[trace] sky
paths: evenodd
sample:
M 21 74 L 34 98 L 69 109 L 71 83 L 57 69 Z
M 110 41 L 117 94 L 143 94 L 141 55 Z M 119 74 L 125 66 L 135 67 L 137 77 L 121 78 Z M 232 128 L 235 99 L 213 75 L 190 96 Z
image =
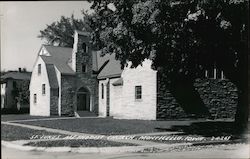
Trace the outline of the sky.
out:
M 29 71 L 32 71 L 33 66 L 35 62 L 38 52 L 41 46 L 45 42 L 37 37 L 39 35 L 39 31 L 45 29 L 47 24 L 50 24 L 55 21 L 59 20 L 62 15 L 69 17 L 73 13 L 76 18 L 82 18 L 81 9 L 90 10 L 90 6 L 91 4 L 85 1 L 38 1 L 28 2 L 30 1 L 22 2 L 6 2 L 0 1 L 0 37 L 1 43 L 0 47 L 1 53 L 1 71 L 16 70 L 20 67 L 25 68 Z

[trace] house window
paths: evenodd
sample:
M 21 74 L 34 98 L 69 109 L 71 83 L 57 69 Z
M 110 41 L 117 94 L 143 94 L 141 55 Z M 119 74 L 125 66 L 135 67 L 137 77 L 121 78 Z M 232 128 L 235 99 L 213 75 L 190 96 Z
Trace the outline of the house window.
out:
M 37 101 L 37 94 L 34 94 L 34 102 L 36 105 Z
M 86 43 L 83 43 L 82 46 L 83 52 L 87 53 L 86 52 L 88 51 L 88 47 L 87 47 Z
M 104 84 L 102 82 L 101 87 L 101 92 L 102 94 L 101 95 L 103 100 L 104 98 Z
M 42 84 L 42 94 L 45 95 L 46 89 L 45 88 L 45 84 Z
M 82 64 L 82 72 L 85 73 L 87 72 L 87 68 L 85 64 Z
M 142 86 L 135 86 L 135 99 L 142 99 Z
M 38 64 L 38 74 L 41 74 L 41 64 Z

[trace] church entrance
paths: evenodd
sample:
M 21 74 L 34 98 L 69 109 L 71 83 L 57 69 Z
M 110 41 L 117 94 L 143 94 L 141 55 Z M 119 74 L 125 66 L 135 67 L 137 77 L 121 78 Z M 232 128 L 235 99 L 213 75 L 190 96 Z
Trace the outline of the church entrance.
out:
M 90 94 L 88 90 L 85 88 L 83 87 L 79 89 L 77 93 L 77 111 L 90 111 Z

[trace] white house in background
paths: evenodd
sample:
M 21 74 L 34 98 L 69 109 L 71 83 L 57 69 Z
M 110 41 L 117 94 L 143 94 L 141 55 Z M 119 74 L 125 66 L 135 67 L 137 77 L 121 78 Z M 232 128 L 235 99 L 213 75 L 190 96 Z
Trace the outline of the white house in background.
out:
M 16 99 L 17 94 L 15 94 L 16 90 L 23 86 L 23 85 L 26 81 L 28 83 L 30 80 L 31 73 L 26 71 L 22 71 L 21 67 L 20 69 L 19 67 L 19 71 L 10 71 L 1 76 L 1 108 L 12 109 L 18 109 L 18 110 L 22 108 L 28 109 L 29 107 L 29 101 L 26 100 L 21 103 L 20 102 L 20 107 L 16 106 L 18 105 L 18 103 Z

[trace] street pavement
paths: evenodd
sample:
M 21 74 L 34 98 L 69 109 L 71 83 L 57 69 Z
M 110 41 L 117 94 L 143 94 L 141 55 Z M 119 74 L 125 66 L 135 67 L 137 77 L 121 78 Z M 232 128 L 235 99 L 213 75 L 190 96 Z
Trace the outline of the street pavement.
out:
M 249 157 L 249 144 L 232 144 L 230 145 L 225 145 L 215 146 L 211 148 L 201 149 L 190 151 L 174 151 L 170 152 L 150 153 L 122 153 L 118 154 L 106 153 L 87 153 L 87 154 L 67 152 L 53 152 L 31 151 L 23 151 L 10 148 L 5 148 L 7 147 L 2 146 L 2 154 L 1 159 L 36 159 L 40 158 L 53 159 L 73 159 L 71 158 L 78 159 L 83 158 L 94 159 L 98 158 L 107 159 L 153 159 L 151 158 L 158 159 L 169 159 L 167 158 L 176 159 L 174 158 L 181 159 L 207 158 L 214 159 L 221 159 L 226 158 L 226 159 L 230 158 L 235 159 L 243 158 L 248 159 Z

